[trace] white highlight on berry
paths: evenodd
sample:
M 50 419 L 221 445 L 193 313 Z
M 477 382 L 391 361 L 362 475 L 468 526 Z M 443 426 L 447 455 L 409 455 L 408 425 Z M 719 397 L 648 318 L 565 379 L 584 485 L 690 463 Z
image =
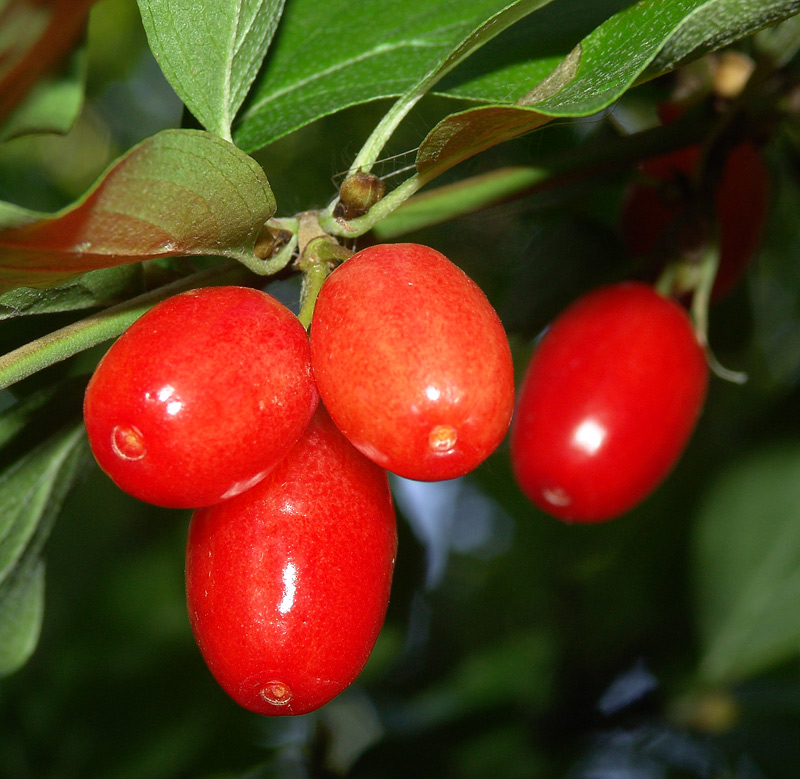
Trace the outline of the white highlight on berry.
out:
M 586 419 L 575 431 L 573 437 L 573 444 L 579 449 L 589 455 L 595 455 L 603 444 L 608 432 L 609 431 L 594 419 Z
M 278 606 L 278 611 L 282 614 L 286 614 L 293 607 L 296 591 L 296 586 L 297 570 L 294 563 L 288 562 L 282 573 L 282 577 L 284 590 L 280 604 Z

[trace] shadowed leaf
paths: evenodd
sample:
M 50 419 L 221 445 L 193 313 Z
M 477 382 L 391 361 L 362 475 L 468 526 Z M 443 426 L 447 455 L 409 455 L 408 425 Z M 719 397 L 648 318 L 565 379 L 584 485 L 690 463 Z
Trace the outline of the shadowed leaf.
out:
M 761 452 L 726 472 L 712 488 L 700 512 L 694 544 L 694 575 L 697 591 L 697 615 L 702 641 L 700 672 L 704 680 L 715 683 L 738 681 L 773 664 L 797 655 L 800 644 L 800 539 L 800 458 L 794 449 Z
M 57 514 L 87 454 L 83 429 L 81 425 L 60 432 L 28 454 L 0 475 L 0 503 L 4 506 L 0 524 L 0 677 L 12 673 L 24 664 L 35 649 L 41 627 L 44 593 L 44 567 L 39 555 Z
M 88 272 L 59 286 L 45 290 L 26 288 L 18 288 L 0 295 L 0 320 L 26 315 L 79 310 L 95 307 L 104 307 L 119 302 L 129 295 L 143 291 L 141 265 L 125 265 Z

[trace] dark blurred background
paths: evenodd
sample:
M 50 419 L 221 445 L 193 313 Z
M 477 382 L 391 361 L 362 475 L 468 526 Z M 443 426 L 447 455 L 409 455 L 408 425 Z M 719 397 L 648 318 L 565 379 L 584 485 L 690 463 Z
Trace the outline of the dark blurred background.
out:
M 542 514 L 524 498 L 512 480 L 506 443 L 474 475 L 435 485 L 393 480 L 400 521 L 399 554 L 387 622 L 365 672 L 352 687 L 318 713 L 274 720 L 242 711 L 217 687 L 193 643 L 183 603 L 183 556 L 189 513 L 154 509 L 127 497 L 94 467 L 71 494 L 47 544 L 47 599 L 41 643 L 27 667 L 0 682 L 0 778 L 179 777 L 579 777 L 587 779 L 687 777 L 796 777 L 800 774 L 800 413 L 800 242 L 797 131 L 789 121 L 765 149 L 773 181 L 771 216 L 762 251 L 737 289 L 711 312 L 711 344 L 721 364 L 750 374 L 744 386 L 714 378 L 694 439 L 669 480 L 638 508 L 617 520 L 596 526 L 569 526 Z M 618 225 L 630 167 L 535 193 L 406 237 L 438 248 L 466 270 L 486 291 L 509 331 L 518 372 L 523 371 L 537 335 L 567 303 L 599 284 L 643 273 L 626 257 Z M 133 1 L 104 0 L 91 15 L 88 105 L 69 136 L 22 139 L 0 146 L 0 198 L 48 211 L 77 198 L 115 156 L 160 128 L 180 125 L 183 110 L 147 50 Z M 718 580 L 703 578 L 710 559 L 726 560 L 726 531 L 732 541 L 761 526 L 764 548 L 754 550 L 740 577 L 758 595 L 753 610 L 796 592 L 775 621 L 784 648 L 740 665 L 723 683 L 710 685 L 698 669 L 715 636 L 703 631 L 709 591 L 726 600 Z M 258 153 L 284 215 L 323 205 L 332 197 L 353 154 L 387 106 L 382 103 L 351 109 L 316 123 Z M 579 144 L 598 143 L 655 123 L 655 106 L 671 92 L 669 78 L 635 89 L 605 116 L 558 122 L 464 163 L 449 175 L 452 180 L 509 165 L 545 165 Z M 431 96 L 409 118 L 377 172 L 388 177 L 413 162 L 413 148 L 453 103 Z M 3 352 L 78 315 L 44 315 L 0 323 Z M 731 590 L 726 615 L 742 632 L 732 652 L 753 645 L 747 608 Z M 59 370 L 85 374 L 103 350 L 96 350 Z M 280 281 L 280 297 L 296 303 L 299 286 Z M 722 525 L 718 552 L 699 543 Z

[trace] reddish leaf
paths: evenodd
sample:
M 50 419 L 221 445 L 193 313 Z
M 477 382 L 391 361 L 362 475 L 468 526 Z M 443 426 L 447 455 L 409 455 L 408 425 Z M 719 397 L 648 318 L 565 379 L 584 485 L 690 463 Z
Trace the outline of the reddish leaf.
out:
M 254 160 L 229 143 L 203 131 L 167 130 L 141 143 L 113 165 L 83 200 L 54 216 L 28 212 L 30 223 L 21 225 L 19 210 L 8 210 L 14 219 L 12 228 L 0 233 L 0 291 L 20 286 L 47 287 L 89 270 L 135 262 L 146 258 L 188 255 L 211 255 L 239 258 L 252 255 L 252 248 L 259 229 L 274 212 L 275 202 L 264 172 Z
M 549 122 L 553 118 L 536 112 L 530 108 L 516 105 L 495 105 L 475 108 L 451 115 L 439 123 L 424 140 L 417 154 L 417 171 L 430 179 L 459 163 L 502 142 L 529 132 Z

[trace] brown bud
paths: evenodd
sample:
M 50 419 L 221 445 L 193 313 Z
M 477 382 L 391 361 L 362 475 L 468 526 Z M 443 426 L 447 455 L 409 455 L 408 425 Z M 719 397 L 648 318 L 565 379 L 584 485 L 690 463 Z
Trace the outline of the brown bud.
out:
M 383 181 L 373 174 L 358 171 L 347 177 L 340 188 L 339 197 L 339 202 L 336 215 L 346 219 L 351 219 L 366 213 L 385 195 L 385 185 Z
M 259 234 L 254 246 L 254 254 L 261 259 L 267 259 L 272 256 L 289 241 L 292 235 L 288 231 L 270 227 L 265 225 Z

